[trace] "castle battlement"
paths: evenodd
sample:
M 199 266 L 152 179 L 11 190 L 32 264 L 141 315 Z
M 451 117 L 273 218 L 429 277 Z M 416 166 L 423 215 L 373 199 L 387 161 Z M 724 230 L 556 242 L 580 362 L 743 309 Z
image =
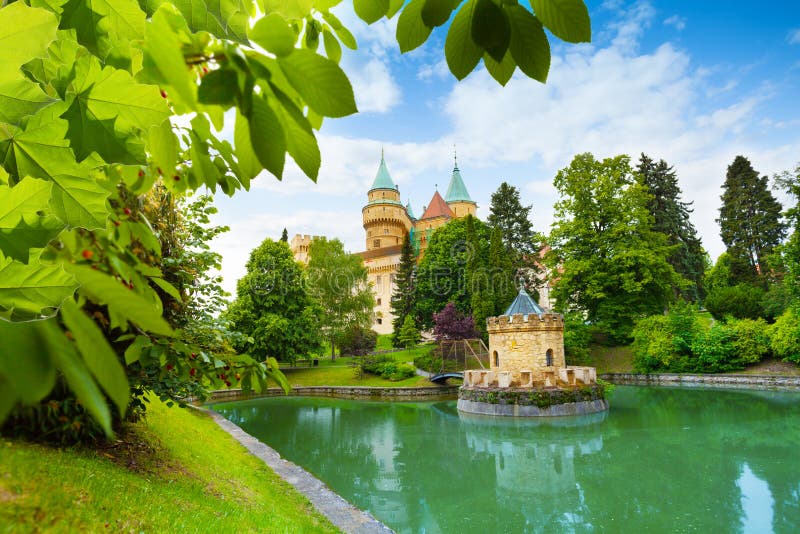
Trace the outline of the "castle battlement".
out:
M 488 317 L 486 320 L 487 329 L 489 332 L 498 331 L 524 331 L 538 329 L 563 329 L 564 323 L 563 317 L 560 314 L 548 313 L 542 314 L 523 314 L 503 315 L 495 317 Z

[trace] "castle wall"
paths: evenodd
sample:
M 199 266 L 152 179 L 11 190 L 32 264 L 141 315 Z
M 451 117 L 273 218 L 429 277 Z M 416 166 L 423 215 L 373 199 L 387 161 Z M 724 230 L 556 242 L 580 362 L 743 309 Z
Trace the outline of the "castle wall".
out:
M 556 314 L 530 315 L 526 316 L 518 315 L 494 317 L 486 319 L 489 337 L 490 371 L 510 371 L 512 375 L 512 382 L 520 384 L 525 381 L 520 373 L 524 371 L 532 371 L 534 381 L 543 381 L 546 371 L 553 371 L 558 377 L 558 370 L 566 367 L 563 344 L 563 318 Z M 547 357 L 548 350 L 552 350 L 552 365 L 548 366 Z
M 372 287 L 375 300 L 374 311 L 375 317 L 372 328 L 380 334 L 391 334 L 393 330 L 392 323 L 394 316 L 391 311 L 391 297 L 394 291 L 394 279 L 400 259 L 400 253 L 396 253 L 363 260 L 368 272 L 368 280 Z

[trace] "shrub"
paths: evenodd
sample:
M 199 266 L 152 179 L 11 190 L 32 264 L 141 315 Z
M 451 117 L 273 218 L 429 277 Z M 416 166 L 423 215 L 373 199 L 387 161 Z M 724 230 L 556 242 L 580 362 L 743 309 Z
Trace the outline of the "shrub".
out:
M 576 363 L 584 362 L 589 356 L 588 346 L 592 340 L 592 336 L 590 330 L 590 326 L 585 323 L 582 314 L 572 313 L 567 313 L 564 318 L 565 322 L 564 331 L 564 343 L 565 355 L 568 361 Z
M 647 372 L 670 369 L 672 364 L 680 355 L 675 347 L 674 336 L 669 318 L 663 315 L 656 315 L 643 318 L 636 325 L 632 333 L 634 340 L 632 346 L 634 355 L 633 362 L 634 369 L 638 371 Z
M 419 342 L 420 337 L 420 333 L 416 326 L 413 318 L 410 313 L 404 320 L 397 338 L 398 343 L 405 348 L 411 348 Z
M 770 352 L 770 348 L 769 325 L 762 319 L 753 320 L 751 319 L 743 319 L 739 320 L 729 321 L 728 326 L 731 331 L 733 338 L 732 343 L 735 354 L 735 364 L 742 365 L 757 363 Z
M 713 289 L 706 298 L 705 306 L 715 319 L 722 320 L 729 316 L 739 319 L 747 318 L 754 319 L 764 316 L 762 304 L 765 294 L 765 290 L 745 283 L 732 286 L 725 286 Z
M 449 302 L 439 313 L 433 313 L 434 329 L 434 335 L 437 340 L 456 340 L 473 338 L 477 336 L 473 318 L 471 315 L 465 315 L 459 312 L 453 302 Z
M 785 311 L 769 329 L 770 345 L 774 355 L 788 361 L 800 364 L 800 316 L 798 316 L 798 312 L 790 308 Z
M 378 355 L 365 359 L 362 365 L 362 369 L 366 372 L 393 381 L 397 381 L 412 377 L 416 374 L 416 368 L 412 365 L 405 363 L 398 362 L 390 355 Z
M 697 337 L 692 344 L 692 351 L 697 358 L 697 364 L 696 371 L 713 373 L 735 370 L 742 367 L 734 363 L 736 354 L 733 342 L 734 338 L 732 329 L 726 325 L 717 322 L 704 334 Z
M 341 356 L 349 355 L 360 356 L 373 352 L 377 344 L 378 334 L 373 330 L 356 325 L 349 328 L 343 332 L 338 341 Z

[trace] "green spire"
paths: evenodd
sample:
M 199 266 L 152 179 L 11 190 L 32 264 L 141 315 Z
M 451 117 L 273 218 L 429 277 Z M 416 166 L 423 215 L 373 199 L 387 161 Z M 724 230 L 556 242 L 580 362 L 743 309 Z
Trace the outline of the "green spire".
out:
M 445 201 L 448 203 L 455 202 L 474 202 L 471 198 L 461 177 L 459 168 L 456 161 L 451 178 L 445 197 Z
M 410 219 L 416 219 L 409 199 L 405 207 L 408 215 Z
M 382 148 L 380 165 L 375 178 L 370 190 L 379 189 L 397 189 L 390 175 L 383 156 L 383 150 Z

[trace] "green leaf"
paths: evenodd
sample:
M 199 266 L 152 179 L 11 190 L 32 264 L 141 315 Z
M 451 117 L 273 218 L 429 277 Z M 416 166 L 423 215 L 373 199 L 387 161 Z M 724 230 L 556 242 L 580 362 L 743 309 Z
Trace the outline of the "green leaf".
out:
M 327 57 L 333 61 L 339 63 L 342 53 L 341 45 L 329 29 L 325 28 L 323 31 L 323 41 Z
M 472 41 L 470 29 L 471 21 L 474 15 L 476 0 L 469 0 L 456 14 L 450 26 L 445 43 L 445 55 L 450 71 L 458 80 L 462 80 L 474 70 L 480 60 L 483 53 L 482 49 Z
M 136 83 L 127 71 L 101 66 L 96 57 L 84 56 L 74 65 L 75 78 L 71 87 L 75 95 L 69 110 L 61 116 L 69 121 L 68 136 L 78 159 L 83 159 L 95 150 L 106 162 L 129 164 L 145 162 L 143 142 L 139 134 L 152 126 L 160 124 L 171 115 L 166 103 L 155 86 Z
M 178 301 L 182 303 L 183 298 L 176 288 L 173 285 L 162 278 L 156 277 L 149 277 L 150 281 L 154 283 L 166 293 Z
M 275 89 L 274 91 L 281 105 L 279 109 L 283 116 L 282 124 L 286 133 L 287 149 L 289 153 L 304 173 L 315 182 L 317 178 L 321 162 L 321 156 L 317 141 L 310 124 L 308 120 L 291 100 L 283 93 Z
M 40 334 L 41 325 L 37 322 L 12 323 L 0 320 L 0 376 L 0 382 L 5 376 L 6 382 L 0 385 L 3 390 L 10 389 L 14 403 L 18 400 L 26 404 L 32 404 L 41 400 L 50 392 L 55 383 L 55 368 L 50 356 L 47 344 Z M 0 423 L 4 417 L 0 407 Z
M 249 26 L 249 18 L 255 15 L 253 2 L 249 0 L 180 0 L 173 3 L 179 10 L 192 32 L 208 32 L 216 37 L 236 41 L 243 44 L 248 44 L 247 33 Z M 145 7 L 147 14 L 152 15 L 162 6 L 172 4 L 165 0 L 139 0 Z M 285 0 L 272 0 L 276 1 L 287 1 Z M 272 11 L 267 9 L 266 13 Z M 306 0 L 310 4 L 310 0 Z
M 336 63 L 309 50 L 297 49 L 291 55 L 277 59 L 281 69 L 291 85 L 299 94 L 311 109 L 324 116 L 333 117 L 342 117 L 357 112 L 352 87 L 346 75 Z
M 174 175 L 178 156 L 179 147 L 178 140 L 173 131 L 171 122 L 168 118 L 159 125 L 150 128 L 147 146 L 150 156 L 152 164 L 161 170 L 163 176 L 169 177 Z
M 281 14 L 285 18 L 289 20 L 303 19 L 310 13 L 313 4 L 313 0 L 263 0 L 264 13 L 268 14 L 274 12 Z
M 62 331 L 57 327 L 54 321 L 46 321 L 47 325 L 43 327 L 42 333 L 49 346 L 51 356 L 56 365 L 64 376 L 71 390 L 75 393 L 77 398 L 104 430 L 107 436 L 113 436 L 110 411 L 105 399 L 86 366 L 77 353 L 72 343 L 68 342 Z
M 389 19 L 393 18 L 396 13 L 404 6 L 405 0 L 390 0 L 389 8 L 385 16 Z
M 492 77 L 499 83 L 504 86 L 509 81 L 512 76 L 516 66 L 510 52 L 506 53 L 501 62 L 496 61 L 486 52 L 483 57 L 484 64 Z
M 56 101 L 43 92 L 38 85 L 21 76 L 10 75 L 0 78 L 0 121 L 17 126 L 24 117 L 35 114 L 38 110 Z
M 250 124 L 250 138 L 254 153 L 263 167 L 279 179 L 282 177 L 285 160 L 286 146 L 286 137 L 282 126 L 277 116 L 268 103 L 261 97 L 255 97 L 253 101 L 253 112 L 249 120 Z
M 587 7 L 582 0 L 531 0 L 531 4 L 538 19 L 559 38 L 569 43 L 591 42 L 591 23 Z
M 237 72 L 232 69 L 217 69 L 209 72 L 203 77 L 198 92 L 198 101 L 203 104 L 212 105 L 220 105 L 227 109 L 235 104 L 237 95 L 239 92 L 239 86 L 237 82 Z
M 389 0 L 353 0 L 354 10 L 359 17 L 368 24 L 372 24 L 384 16 L 387 12 L 389 8 Z
M 279 13 L 273 12 L 258 20 L 252 29 L 249 34 L 250 39 L 266 50 L 278 56 L 284 56 L 290 54 L 294 49 L 297 39 L 297 35 L 290 25 Z
M 0 316 L 12 320 L 25 320 L 38 319 L 54 315 L 65 299 L 73 294 L 77 286 L 75 278 L 64 270 L 60 265 L 45 265 L 32 262 L 27 265 L 8 258 L 0 258 Z
M 471 38 L 479 46 L 483 48 L 498 62 L 502 61 L 510 43 L 511 31 L 509 22 L 505 13 L 500 7 L 491 0 L 476 0 L 475 8 L 471 23 Z
M 124 355 L 126 364 L 127 366 L 139 360 L 141 356 L 142 352 L 145 347 L 149 347 L 152 343 L 148 337 L 139 335 L 134 341 L 126 350 Z
M 234 136 L 235 152 L 241 174 L 239 176 L 240 180 L 244 180 L 243 184 L 247 190 L 249 186 L 249 181 L 256 177 L 263 168 L 256 155 L 253 149 L 250 137 L 250 127 L 248 119 L 237 110 L 236 120 L 234 130 Z
M 106 305 L 117 314 L 139 327 L 149 332 L 172 337 L 173 333 L 171 328 L 163 318 L 157 306 L 110 276 L 82 265 L 70 265 L 69 270 L 77 279 L 81 286 L 79 291 L 97 304 Z
M 15 2 L 0 9 L 0 57 L 0 79 L 3 79 L 18 71 L 21 65 L 37 57 L 44 57 L 51 41 L 55 39 L 58 23 L 56 17 L 51 13 L 43 9 L 29 7 L 22 2 Z
M 0 250 L 4 255 L 23 263 L 28 263 L 31 248 L 43 248 L 64 229 L 65 225 L 61 221 L 49 214 L 49 204 L 52 186 L 50 182 L 26 177 L 12 188 L 0 184 Z
M 84 362 L 96 380 L 117 407 L 121 418 L 127 409 L 130 395 L 129 384 L 124 370 L 118 359 L 116 354 L 109 344 L 104 334 L 93 320 L 86 316 L 73 299 L 67 299 L 62 308 L 62 317 L 65 325 L 71 333 Z
M 0 168 L 0 185 L 8 185 L 9 183 L 9 176 L 7 172 L 1 167 Z
M 420 46 L 426 41 L 432 30 L 432 28 L 426 25 L 422 18 L 422 10 L 425 5 L 426 0 L 411 0 L 402 11 L 398 19 L 396 34 L 396 38 L 402 53 L 410 51 Z
M 107 65 L 111 65 L 123 69 L 132 69 L 133 57 L 142 53 L 131 47 L 132 42 L 142 39 L 145 25 L 145 14 L 139 6 L 136 0 L 69 0 L 63 7 L 61 29 L 75 29 L 78 41 Z
M 336 16 L 328 12 L 322 12 L 323 18 L 333 29 L 337 36 L 345 46 L 353 50 L 357 50 L 357 43 L 355 38 L 352 34 L 339 20 Z
M 146 25 L 144 46 L 146 65 L 151 63 L 160 75 L 160 77 L 168 83 L 174 92 L 171 98 L 191 109 L 195 108 L 197 87 L 188 71 L 182 51 L 182 44 L 179 38 L 173 30 L 169 20 L 176 15 L 176 8 L 171 4 L 167 3 L 161 6 Z
M 513 59 L 524 74 L 543 83 L 546 82 L 550 66 L 551 56 L 549 43 L 540 21 L 526 9 L 518 5 L 507 5 L 505 8 L 511 27 L 510 51 Z
M 422 19 L 426 26 L 431 27 L 437 27 L 446 23 L 449 19 L 452 12 L 459 4 L 461 0 L 426 0 L 421 12 Z

